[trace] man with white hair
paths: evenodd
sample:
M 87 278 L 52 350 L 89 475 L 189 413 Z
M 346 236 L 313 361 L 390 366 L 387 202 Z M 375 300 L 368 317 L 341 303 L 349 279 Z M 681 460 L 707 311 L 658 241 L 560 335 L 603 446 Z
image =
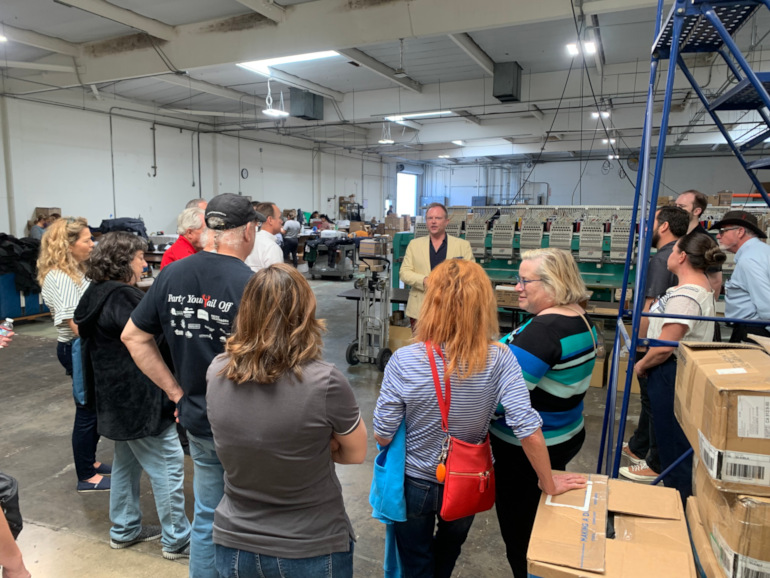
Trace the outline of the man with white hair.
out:
M 186 208 L 198 208 L 204 211 L 207 207 L 207 201 L 202 198 L 197 198 L 189 200 L 185 207 Z
M 138 367 L 176 404 L 179 423 L 187 429 L 194 469 L 194 489 L 195 503 L 190 551 L 190 578 L 219 578 L 215 566 L 215 549 L 212 539 L 214 511 L 224 493 L 223 468 L 216 454 L 206 408 L 206 372 L 213 358 L 224 351 L 225 342 L 231 331 L 245 286 L 253 273 L 243 262 L 253 249 L 257 214 L 246 197 L 232 194 L 224 194 L 213 198 L 208 205 L 205 215 L 213 246 L 175 263 L 161 271 L 145 297 L 133 312 L 122 334 L 122 339 Z M 162 333 L 170 348 L 176 376 L 166 366 L 153 338 Z
M 204 221 L 204 211 L 196 207 L 191 208 L 187 208 L 178 216 L 177 223 L 177 232 L 179 236 L 172 246 L 164 252 L 160 267 L 161 270 L 170 263 L 184 258 L 194 254 L 203 249 L 203 234 L 206 229 Z

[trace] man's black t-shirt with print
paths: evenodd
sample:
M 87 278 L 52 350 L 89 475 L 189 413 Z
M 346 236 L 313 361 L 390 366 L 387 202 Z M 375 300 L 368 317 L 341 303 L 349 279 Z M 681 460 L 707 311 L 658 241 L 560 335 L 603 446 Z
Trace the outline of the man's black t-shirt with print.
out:
M 131 316 L 132 321 L 141 330 L 155 335 L 163 333 L 170 346 L 176 377 L 185 394 L 178 405 L 180 423 L 195 436 L 212 437 L 206 410 L 206 371 L 214 357 L 223 352 L 226 339 L 230 335 L 244 289 L 254 272 L 236 257 L 202 251 L 165 267 Z

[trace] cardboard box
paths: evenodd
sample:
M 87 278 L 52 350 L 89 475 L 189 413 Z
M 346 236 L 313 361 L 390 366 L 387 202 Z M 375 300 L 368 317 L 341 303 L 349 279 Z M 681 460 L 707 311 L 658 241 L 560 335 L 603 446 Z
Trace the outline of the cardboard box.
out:
M 675 199 L 673 196 L 667 196 L 659 195 L 658 198 L 657 203 L 657 207 L 662 207 L 670 205 L 674 203 Z
M 575 490 L 559 496 L 542 495 L 534 525 L 528 553 L 528 572 L 531 577 L 544 578 L 602 577 L 607 578 L 646 578 L 657 576 L 684 578 L 694 578 L 694 564 L 682 504 L 677 491 L 670 488 L 650 486 L 617 480 L 610 480 L 605 476 L 591 474 L 586 476 L 589 482 L 586 490 Z
M 606 359 L 605 355 L 597 355 L 592 373 L 590 384 L 590 387 L 603 388 L 606 384 L 608 374 L 606 366 Z
M 675 415 L 695 452 L 720 489 L 770 497 L 770 356 L 764 348 L 747 344 L 681 342 L 679 348 L 679 359 L 675 392 Z
M 718 206 L 731 206 L 732 203 L 733 193 L 732 191 L 722 191 L 717 193 L 718 201 Z
M 387 257 L 390 252 L 390 240 L 386 237 L 376 237 L 378 238 L 362 239 L 359 245 L 359 256 L 363 257 L 366 256 L 380 256 Z
M 722 578 L 723 575 L 722 570 L 712 549 L 710 538 L 702 522 L 698 509 L 698 499 L 694 496 L 690 496 L 687 501 L 686 514 L 696 567 L 700 577 L 705 578 Z
M 720 491 L 713 483 L 703 464 L 699 463 L 696 468 L 695 485 L 698 513 L 717 561 L 726 575 L 730 577 L 757 576 L 770 576 L 770 498 L 765 498 Z
M 708 205 L 711 206 L 718 206 L 719 204 L 719 197 L 716 195 L 712 195 L 708 196 Z
M 389 326 L 388 343 L 388 348 L 393 352 L 400 348 L 413 343 L 411 327 L 407 326 L 406 327 L 391 325 Z
M 403 219 L 396 215 L 390 215 L 385 217 L 385 229 L 391 229 L 395 230 L 399 232 L 403 230 Z
M 495 290 L 496 301 L 498 307 L 503 307 L 518 308 L 518 293 L 515 289 L 515 285 L 496 285 Z
M 62 213 L 61 208 L 55 207 L 35 207 L 32 217 L 32 221 L 34 222 L 38 215 L 42 215 L 48 218 L 51 214 L 58 213 L 61 217 Z

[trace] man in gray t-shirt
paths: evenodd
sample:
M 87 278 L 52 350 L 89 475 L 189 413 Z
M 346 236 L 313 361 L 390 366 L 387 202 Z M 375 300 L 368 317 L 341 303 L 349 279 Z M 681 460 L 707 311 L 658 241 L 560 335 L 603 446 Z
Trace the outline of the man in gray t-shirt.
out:
M 292 210 L 287 221 L 282 225 L 285 232 L 283 236 L 283 251 L 285 261 L 290 255 L 294 266 L 296 268 L 298 264 L 298 258 L 297 253 L 299 236 L 301 231 L 301 227 L 299 223 L 296 219 L 296 215 Z

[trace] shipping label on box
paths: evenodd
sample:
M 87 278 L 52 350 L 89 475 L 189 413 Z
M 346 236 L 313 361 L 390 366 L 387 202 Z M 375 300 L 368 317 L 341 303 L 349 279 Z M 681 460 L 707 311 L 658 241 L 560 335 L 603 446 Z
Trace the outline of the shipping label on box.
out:
M 700 462 L 695 469 L 694 489 L 697 497 L 697 506 L 700 519 L 707 534 L 714 554 L 725 573 L 731 577 L 761 577 L 770 576 L 770 499 L 754 496 L 721 491 L 716 487 L 705 467 L 706 463 Z

